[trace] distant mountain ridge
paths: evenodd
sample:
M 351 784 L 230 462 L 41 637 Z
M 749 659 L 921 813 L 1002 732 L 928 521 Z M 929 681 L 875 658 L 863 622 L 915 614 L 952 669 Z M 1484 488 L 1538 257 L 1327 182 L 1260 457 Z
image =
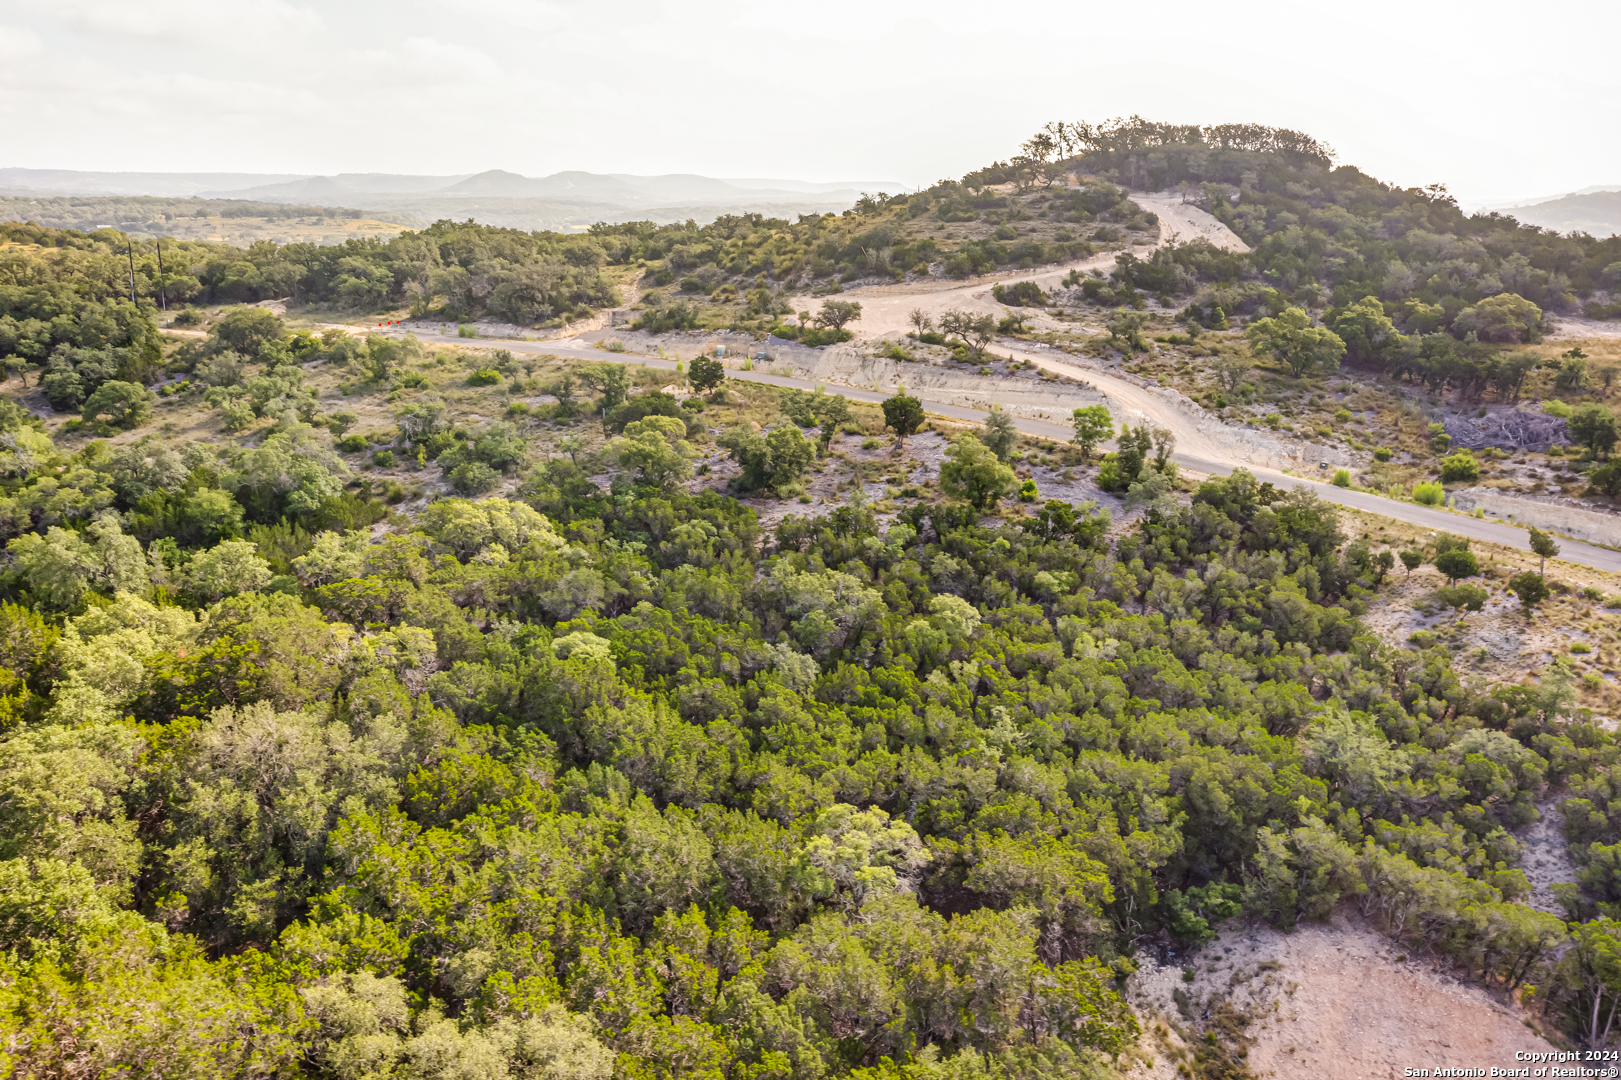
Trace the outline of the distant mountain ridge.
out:
M 725 214 L 756 212 L 783 217 L 848 209 L 863 192 L 904 192 L 905 186 L 894 181 L 849 181 L 827 182 L 760 178 L 728 179 L 689 174 L 647 176 L 567 170 L 536 178 L 500 169 L 453 175 L 354 173 L 326 175 L 222 173 L 136 173 L 0 168 L 0 196 L 54 197 L 131 196 L 233 200 L 315 207 L 365 207 L 367 214 L 397 221 L 471 218 L 482 223 L 521 229 L 580 229 L 592 223 L 646 219 L 664 223 L 694 219 L 703 223 Z
M 1528 205 L 1504 208 L 1501 212 L 1526 224 L 1535 225 L 1562 233 L 1582 232 L 1598 238 L 1621 234 L 1621 189 L 1582 192 Z
M 188 197 L 221 188 L 241 188 L 307 180 L 307 174 L 197 173 L 108 172 L 48 169 L 0 168 L 0 194 L 31 195 L 100 195 Z
M 536 178 L 496 168 L 473 174 L 423 175 L 378 173 L 300 174 L 95 172 L 68 170 L 0 168 L 0 194 L 37 195 L 113 195 L 224 198 L 321 204 L 323 198 L 340 198 L 351 205 L 359 195 L 536 198 L 657 204 L 703 202 L 765 201 L 800 202 L 807 195 L 849 195 L 852 200 L 864 191 L 900 192 L 905 186 L 893 181 L 812 182 L 788 179 L 728 179 L 689 174 L 640 175 L 630 174 L 600 174 L 571 169 Z

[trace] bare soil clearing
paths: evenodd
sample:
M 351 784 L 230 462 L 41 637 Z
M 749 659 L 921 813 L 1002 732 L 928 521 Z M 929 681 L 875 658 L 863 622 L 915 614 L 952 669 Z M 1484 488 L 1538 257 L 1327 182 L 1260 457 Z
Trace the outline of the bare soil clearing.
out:
M 1155 1014 L 1186 1031 L 1185 1014 L 1199 1019 L 1221 996 L 1250 1017 L 1248 1064 L 1257 1077 L 1316 1076 L 1353 1080 L 1402 1076 L 1405 1068 L 1503 1068 L 1513 1065 L 1515 1051 L 1550 1051 L 1556 1048 L 1527 1027 L 1517 1006 L 1453 978 L 1419 958 L 1400 960 L 1401 948 L 1358 919 L 1348 917 L 1327 925 L 1305 925 L 1286 935 L 1263 925 L 1232 927 L 1193 954 L 1168 958 L 1164 965 L 1146 961 L 1129 983 L 1133 1000 L 1146 1019 Z M 1155 1074 L 1170 1077 L 1176 1072 L 1169 1060 L 1156 1061 Z M 1185 994 L 1186 1014 L 1173 995 Z M 1193 982 L 1184 981 L 1184 969 L 1195 972 Z

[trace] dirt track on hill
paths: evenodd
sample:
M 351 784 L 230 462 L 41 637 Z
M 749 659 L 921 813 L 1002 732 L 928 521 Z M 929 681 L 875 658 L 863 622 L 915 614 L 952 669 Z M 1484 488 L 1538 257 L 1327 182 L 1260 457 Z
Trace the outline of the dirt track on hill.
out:
M 997 344 L 994 353 L 1025 361 L 1072 382 L 1047 383 L 1038 395 L 1026 380 L 954 374 L 950 385 L 930 386 L 928 373 L 942 370 L 924 365 L 867 365 L 854 349 L 842 350 L 847 370 L 840 370 L 833 349 L 821 351 L 815 367 L 784 373 L 731 370 L 731 378 L 806 389 L 823 384 L 857 400 L 880 401 L 905 381 L 934 413 L 981 422 L 992 403 L 1009 409 L 1024 432 L 1065 441 L 1072 433 L 1065 418 L 1072 407 L 1101 400 L 1108 405 L 1117 423 L 1147 423 L 1170 430 L 1176 437 L 1178 463 L 1197 472 L 1226 475 L 1236 468 L 1247 468 L 1259 478 L 1288 488 L 1347 463 L 1335 448 L 1298 443 L 1256 430 L 1225 425 L 1174 389 L 1140 384 L 1044 349 Z M 1113 266 L 1115 254 L 1105 254 L 1062 266 L 958 284 L 939 282 L 873 286 L 840 294 L 863 304 L 862 318 L 852 325 L 860 339 L 898 337 L 910 328 L 907 314 L 914 306 L 935 313 L 958 309 L 1001 315 L 1008 311 L 990 296 L 993 284 L 1031 280 L 1050 288 L 1077 267 L 1084 273 Z M 1418 525 L 1527 550 L 1523 528 L 1318 483 L 1310 487 L 1324 499 Z M 1244 250 L 1243 241 L 1212 216 L 1165 193 L 1131 196 L 1160 217 L 1160 235 L 1140 252 L 1196 234 L 1230 250 Z M 608 353 L 594 347 L 597 340 L 631 335 L 602 328 L 573 338 L 533 341 L 479 339 L 479 344 L 528 353 L 550 353 L 674 369 L 676 352 L 667 360 L 631 353 Z M 1621 553 L 1567 539 L 1565 560 L 1621 573 Z M 475 342 L 429 331 L 426 327 L 402 326 L 383 333 L 415 332 L 424 341 L 465 346 Z

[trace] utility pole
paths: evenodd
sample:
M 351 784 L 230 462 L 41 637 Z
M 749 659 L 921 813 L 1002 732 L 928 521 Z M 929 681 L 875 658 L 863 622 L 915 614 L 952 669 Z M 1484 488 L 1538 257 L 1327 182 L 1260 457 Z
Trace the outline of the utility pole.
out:
M 133 244 L 126 232 L 125 236 L 129 261 L 130 287 L 130 300 L 133 305 L 136 302 L 135 291 L 135 282 L 133 258 Z
M 159 273 L 160 303 L 164 312 L 166 312 L 166 284 L 161 255 L 161 239 L 155 240 Z

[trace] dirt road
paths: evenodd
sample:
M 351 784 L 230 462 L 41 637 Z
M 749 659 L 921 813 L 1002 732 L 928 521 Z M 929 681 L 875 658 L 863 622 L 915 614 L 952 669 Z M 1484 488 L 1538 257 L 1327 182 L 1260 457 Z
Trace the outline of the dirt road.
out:
M 1305 481 L 1278 468 L 1278 453 L 1258 450 L 1253 433 L 1224 425 L 1170 391 L 1144 386 L 1034 350 L 998 344 L 995 352 L 1032 362 L 1046 371 L 1087 382 L 1104 396 L 1117 422 L 1148 423 L 1169 429 L 1176 436 L 1176 461 L 1190 469 L 1221 476 L 1245 467 L 1262 480 L 1290 488 Z M 841 294 L 862 303 L 864 312 L 855 327 L 861 338 L 900 336 L 909 329 L 908 312 L 916 306 L 934 314 L 956 309 L 998 314 L 1008 311 L 991 297 L 991 285 L 1030 279 L 1050 288 L 1076 267 L 1084 273 L 1112 266 L 1115 254 L 1105 254 L 1067 265 L 967 283 L 934 283 L 874 286 Z M 1323 499 L 1415 524 L 1528 551 L 1523 528 L 1318 483 L 1309 485 Z M 1241 239 L 1208 214 L 1166 193 L 1131 196 L 1160 217 L 1160 237 L 1139 251 L 1196 235 L 1229 250 L 1246 250 Z M 543 341 L 500 341 L 498 346 L 522 353 L 567 355 L 600 361 L 634 363 L 673 371 L 676 361 L 631 353 L 609 353 L 580 338 Z M 773 385 L 810 389 L 820 384 L 851 399 L 876 402 L 890 395 L 882 387 L 852 386 L 754 371 L 731 370 L 729 377 Z M 1621 553 L 1572 540 L 1563 541 L 1563 559 L 1600 569 L 1621 572 Z M 1026 433 L 1062 440 L 1072 437 L 1070 426 L 1015 414 L 1017 426 Z M 984 410 L 925 398 L 928 408 L 939 415 L 982 422 L 988 414 Z M 988 378 L 974 396 L 987 404 L 1018 405 L 1011 394 L 999 395 L 1000 379 Z M 468 346 L 469 340 L 402 327 L 390 332 L 414 331 L 423 340 Z M 1316 469 L 1316 461 L 1295 457 L 1303 472 Z
M 1229 457 L 1192 427 L 1194 437 L 1179 442 L 1175 461 L 1193 471 L 1226 476 L 1236 468 L 1246 468 L 1260 479 L 1287 488 L 1304 484 L 1325 500 L 1434 529 L 1529 551 L 1524 529 L 1434 508 L 1390 500 L 1368 493 L 1308 482 L 1301 477 Z M 677 362 L 655 356 L 606 352 L 585 341 L 576 339 L 555 341 L 487 341 L 516 353 L 565 356 L 602 362 L 632 363 L 673 372 Z M 811 390 L 819 386 L 853 400 L 876 403 L 890 396 L 887 392 L 825 384 L 765 372 L 728 370 L 729 378 L 771 385 Z M 1564 539 L 1560 559 L 1611 572 L 1621 572 L 1621 552 Z M 1074 434 L 1070 426 L 1016 416 L 1016 427 L 1029 434 L 1065 442 Z M 938 415 L 981 423 L 989 416 L 984 410 L 925 400 L 927 410 Z M 470 340 L 447 335 L 416 333 L 423 342 L 468 346 Z M 1119 385 L 1152 398 L 1152 393 L 1128 383 Z M 1145 407 L 1161 408 L 1156 401 L 1142 400 Z M 1087 379 L 1098 382 L 1097 373 L 1085 372 Z M 398 335 L 409 328 L 394 328 L 387 332 Z
M 977 278 L 963 283 L 935 282 L 871 286 L 845 291 L 838 298 L 862 303 L 862 316 L 850 327 L 862 338 L 899 337 L 912 329 L 909 313 L 919 308 L 936 320 L 947 311 L 960 310 L 975 314 L 1007 315 L 1009 309 L 994 300 L 990 291 L 994 285 L 1031 281 L 1050 291 L 1074 270 L 1085 276 L 1095 269 L 1105 273 L 1113 268 L 1118 253 L 1107 252 L 1058 266 Z M 1131 199 L 1160 218 L 1159 231 L 1155 238 L 1127 249 L 1140 257 L 1163 245 L 1203 238 L 1225 250 L 1248 251 L 1247 245 L 1225 225 L 1206 212 L 1184 203 L 1169 193 L 1146 194 L 1134 193 Z M 822 300 L 811 301 L 808 311 L 819 312 Z

